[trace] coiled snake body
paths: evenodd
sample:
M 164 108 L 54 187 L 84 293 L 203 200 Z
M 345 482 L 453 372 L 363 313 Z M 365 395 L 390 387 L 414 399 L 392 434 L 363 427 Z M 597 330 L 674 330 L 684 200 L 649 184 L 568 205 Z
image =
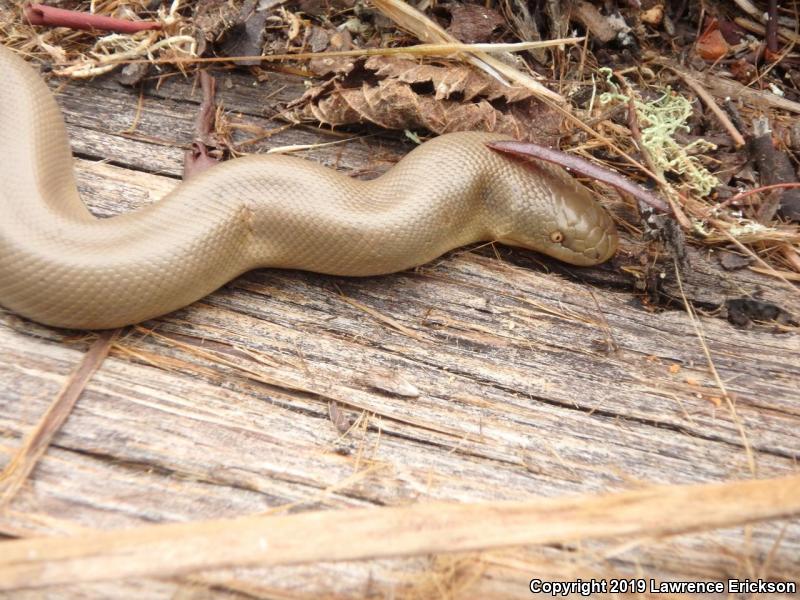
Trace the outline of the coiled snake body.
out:
M 337 275 L 360 276 L 390 273 L 422 264 L 460 245 L 489 240 L 530 248 L 579 266 L 603 262 L 615 252 L 617 239 L 612 220 L 587 191 L 559 168 L 541 162 L 526 166 L 487 149 L 484 143 L 504 136 L 478 133 L 457 133 L 441 136 L 418 147 L 375 181 L 357 181 L 306 160 L 283 156 L 252 156 L 226 162 L 185 181 L 163 199 L 141 210 L 107 219 L 96 219 L 78 196 L 65 126 L 56 102 L 36 72 L 7 49 L 0 47 L 0 305 L 43 324 L 72 328 L 105 329 L 138 322 L 178 309 L 204 296 L 236 276 L 256 267 L 292 268 Z

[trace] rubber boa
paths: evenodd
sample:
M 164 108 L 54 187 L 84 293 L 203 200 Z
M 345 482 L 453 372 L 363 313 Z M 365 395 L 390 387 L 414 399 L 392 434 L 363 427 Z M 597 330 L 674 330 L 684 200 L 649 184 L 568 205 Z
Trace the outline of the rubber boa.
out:
M 57 103 L 37 72 L 7 48 L 0 50 L 0 305 L 37 322 L 53 326 L 84 329 L 105 329 L 136 323 L 168 313 L 200 299 L 243 272 L 262 267 L 297 269 L 342 276 L 365 276 L 391 273 L 421 265 L 456 247 L 480 241 L 496 241 L 537 251 L 575 265 L 594 265 L 612 257 L 618 241 L 612 219 L 589 192 L 559 167 L 541 162 L 523 164 L 490 151 L 484 143 L 509 136 L 471 132 L 446 134 L 418 146 L 382 176 L 369 182 L 353 179 L 310 161 L 279 155 L 242 157 L 220 164 L 180 184 L 162 200 L 135 211 L 101 220 L 91 214 L 79 197 L 65 124 Z

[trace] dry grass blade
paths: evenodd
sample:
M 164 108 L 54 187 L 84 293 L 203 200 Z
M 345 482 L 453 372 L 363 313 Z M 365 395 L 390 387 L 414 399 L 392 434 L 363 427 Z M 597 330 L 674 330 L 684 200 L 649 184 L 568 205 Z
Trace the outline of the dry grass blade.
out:
M 373 0 L 373 4 L 386 16 L 396 23 L 399 27 L 412 33 L 424 42 L 433 43 L 460 43 L 456 39 L 422 13 L 401 0 Z M 510 81 L 527 88 L 539 96 L 564 105 L 567 101 L 560 95 L 550 90 L 528 75 L 483 52 L 477 52 L 473 51 L 466 55 L 468 61 L 479 68 L 495 76 L 499 73 Z M 564 40 L 554 40 L 553 42 L 564 42 Z
M 397 320 L 387 316 L 372 308 L 356 300 L 349 298 L 340 292 L 340 297 L 343 301 L 357 309 L 363 311 L 377 320 L 387 325 L 405 335 L 422 342 L 431 340 L 428 337 L 413 330 L 405 326 Z
M 402 507 L 308 512 L 294 515 L 252 516 L 234 519 L 146 526 L 123 530 L 83 534 L 68 538 L 37 538 L 0 543 L 0 590 L 10 590 L 135 577 L 167 577 L 198 570 L 244 565 L 271 565 L 350 560 L 473 550 L 528 544 L 553 544 L 587 539 L 652 538 L 800 515 L 800 475 L 781 478 L 704 485 L 664 486 L 607 495 L 477 504 L 431 503 Z
M 734 423 L 740 435 L 751 473 L 755 476 L 757 471 L 756 461 L 743 423 L 737 412 L 734 404 L 719 374 L 712 357 L 693 306 L 686 297 L 677 261 L 673 259 L 674 270 L 685 309 L 690 320 L 707 361 L 708 367 L 725 401 Z
M 141 59 L 120 61 L 120 63 L 173 64 L 193 64 L 229 62 L 252 60 L 271 62 L 290 60 L 314 60 L 328 58 L 385 56 L 406 55 L 433 56 L 448 56 L 464 52 L 483 53 L 513 53 L 584 41 L 585 37 L 574 37 L 565 39 L 531 42 L 509 43 L 484 43 L 466 44 L 455 41 L 442 43 L 420 44 L 411 46 L 384 48 L 362 48 L 351 50 L 338 50 L 319 52 L 305 52 L 259 55 L 226 56 L 218 57 L 174 57 L 163 59 Z
M 746 103 L 750 103 L 758 107 L 765 106 L 800 114 L 800 103 L 779 96 L 768 91 L 750 88 L 738 82 L 708 73 L 704 73 L 700 79 L 704 87 L 719 97 L 731 97 L 740 99 Z M 661 62 L 666 66 L 671 66 L 665 62 Z
M 20 448 L 0 475 L 0 509 L 7 505 L 17 493 L 46 450 L 52 439 L 66 420 L 88 382 L 107 356 L 119 330 L 110 330 L 102 333 L 89 349 L 78 366 L 69 377 L 65 384 Z

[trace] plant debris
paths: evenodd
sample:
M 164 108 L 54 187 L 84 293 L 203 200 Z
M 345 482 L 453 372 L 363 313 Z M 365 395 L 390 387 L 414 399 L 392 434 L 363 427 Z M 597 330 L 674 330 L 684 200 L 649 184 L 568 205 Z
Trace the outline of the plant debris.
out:
M 297 118 L 335 126 L 369 123 L 396 130 L 428 130 L 439 134 L 455 131 L 485 130 L 506 133 L 518 139 L 556 140 L 560 118 L 549 109 L 538 104 L 531 91 L 519 86 L 505 86 L 484 74 L 468 67 L 419 63 L 411 58 L 402 56 L 382 57 L 378 56 L 362 61 L 348 61 L 345 79 L 326 84 L 310 88 L 299 102 L 302 108 L 294 113 Z M 331 65 L 323 65 L 327 71 Z
M 57 8 L 41 4 L 27 4 L 23 9 L 25 17 L 31 25 L 51 27 L 63 27 L 73 29 L 92 31 L 109 31 L 119 33 L 135 33 L 141 31 L 157 30 L 163 28 L 160 22 L 127 20 L 84 12 Z

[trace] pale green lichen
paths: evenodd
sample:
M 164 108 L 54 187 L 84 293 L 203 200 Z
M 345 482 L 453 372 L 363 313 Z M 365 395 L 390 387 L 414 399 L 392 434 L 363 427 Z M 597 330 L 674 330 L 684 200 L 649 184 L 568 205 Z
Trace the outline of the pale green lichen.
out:
M 691 103 L 684 97 L 668 88 L 662 96 L 652 102 L 643 102 L 637 95 L 633 100 L 641 132 L 641 142 L 650 155 L 659 175 L 665 172 L 671 172 L 680 176 L 687 189 L 701 196 L 707 196 L 720 182 L 703 165 L 698 157 L 690 154 L 697 151 L 702 152 L 717 148 L 712 143 L 699 139 L 685 146 L 678 145 L 673 136 L 679 129 L 688 132 L 690 128 L 685 124 L 692 113 Z M 606 76 L 606 81 L 611 91 L 601 94 L 599 99 L 601 104 L 607 104 L 615 102 L 629 102 L 630 98 L 620 93 L 619 87 L 611 79 L 613 72 L 607 68 L 601 68 L 600 72 Z
M 740 225 L 732 227 L 729 232 L 734 236 L 741 236 L 751 234 L 757 234 L 770 232 L 776 230 L 773 228 L 767 227 L 760 223 L 749 220 L 743 220 Z

